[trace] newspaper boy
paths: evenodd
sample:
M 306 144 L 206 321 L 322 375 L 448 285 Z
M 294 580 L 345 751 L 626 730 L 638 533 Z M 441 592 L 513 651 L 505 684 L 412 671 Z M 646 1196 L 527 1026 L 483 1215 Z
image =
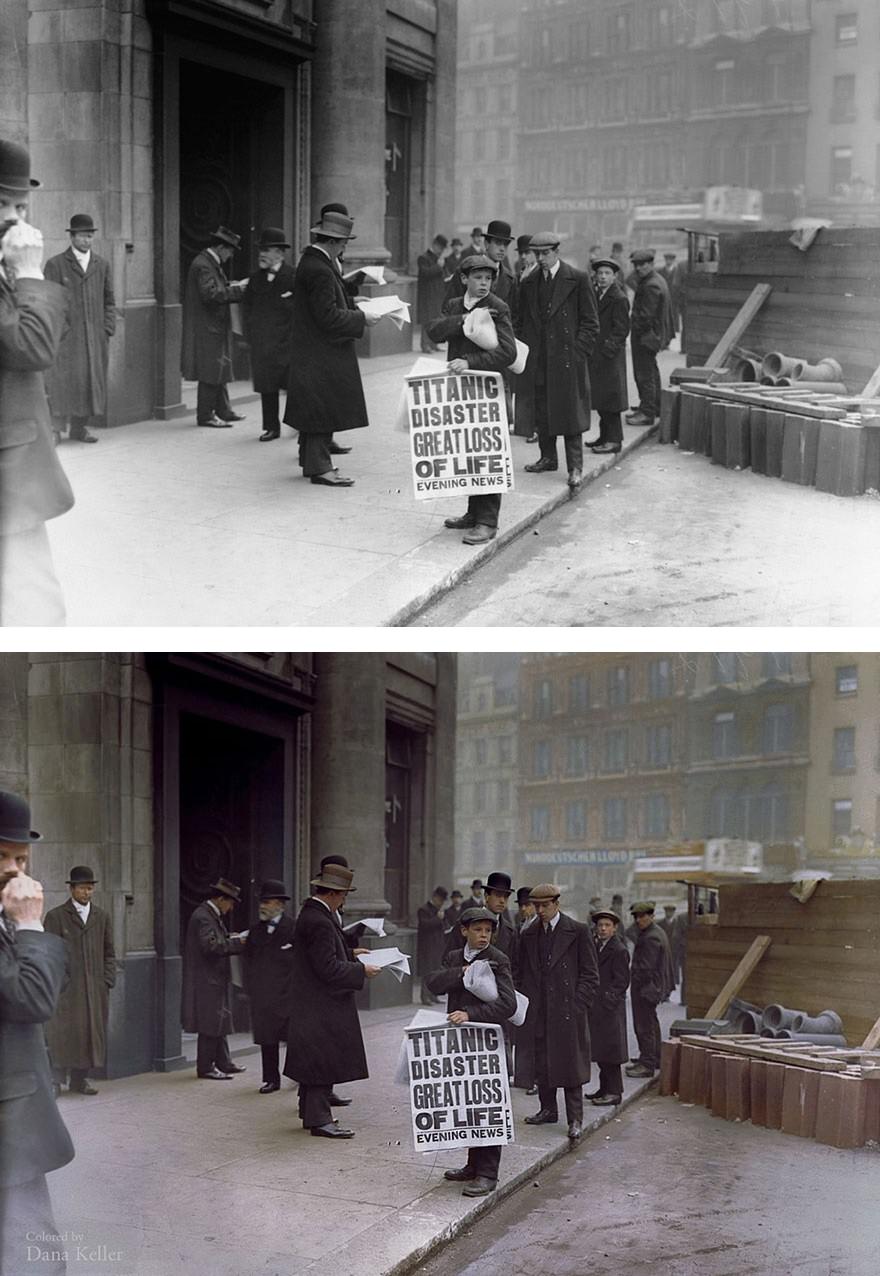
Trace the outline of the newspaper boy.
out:
M 470 1022 L 503 1024 L 516 1012 L 516 999 L 509 958 L 490 943 L 497 921 L 496 915 L 484 908 L 469 908 L 463 912 L 460 921 L 460 931 L 464 941 L 464 949 L 457 947 L 445 953 L 442 968 L 428 976 L 426 982 L 431 992 L 438 995 L 448 994 L 448 1021 L 456 1025 Z M 463 1168 L 445 1171 L 445 1179 L 464 1183 L 463 1196 L 483 1196 L 496 1189 L 502 1146 L 473 1146 L 469 1146 L 467 1163 Z M 486 962 L 492 969 L 497 987 L 497 999 L 491 1002 L 483 1001 L 464 986 L 465 973 L 472 964 Z

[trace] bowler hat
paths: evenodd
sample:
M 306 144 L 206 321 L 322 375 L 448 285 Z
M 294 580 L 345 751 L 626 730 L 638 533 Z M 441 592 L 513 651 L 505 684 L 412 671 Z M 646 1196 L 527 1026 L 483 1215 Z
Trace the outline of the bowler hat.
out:
M 549 231 L 541 231 L 531 237 L 530 247 L 533 249 L 542 248 L 558 248 L 561 239 L 557 233 Z
M 502 872 L 491 872 L 488 877 L 484 889 L 497 891 L 509 894 L 512 893 L 511 879 L 510 876 Z
M 241 892 L 239 887 L 229 882 L 224 877 L 218 877 L 217 881 L 210 886 L 209 888 L 214 895 L 222 895 L 239 902 L 241 897 Z
M 517 251 L 520 252 L 526 252 L 531 246 L 532 237 L 531 234 L 524 234 L 517 237 L 516 243 Z
M 480 237 L 484 234 L 483 233 L 482 229 L 478 226 L 474 226 L 471 233 L 471 238 Z
M 41 840 L 42 834 L 30 828 L 31 818 L 29 803 L 17 794 L 8 791 L 0 790 L 0 841 L 15 843 L 28 843 Z
M 0 188 L 10 192 L 23 193 L 41 187 L 41 183 L 30 176 L 30 156 L 27 148 L 21 144 L 6 140 L 0 140 Z
M 655 910 L 655 901 L 646 900 L 633 903 L 630 908 L 631 914 L 635 917 L 646 914 L 653 914 Z
M 483 269 L 490 269 L 494 274 L 497 269 L 496 263 L 492 262 L 487 256 L 480 254 L 471 254 L 464 258 L 459 266 L 459 271 L 463 274 L 468 274 L 474 270 Z
M 517 904 L 521 906 L 526 902 L 530 902 L 530 897 L 531 887 L 525 886 L 518 889 L 516 893 Z
M 219 243 L 234 249 L 238 248 L 241 241 L 241 236 L 225 227 L 219 226 L 210 236 L 211 243 Z
M 349 216 L 348 208 L 344 203 L 332 202 L 322 206 L 320 210 L 320 217 L 323 218 L 326 213 L 331 212 L 340 213 L 345 216 Z
M 599 258 L 590 261 L 590 268 L 595 271 L 600 267 L 606 267 L 611 269 L 616 272 L 620 270 L 620 264 L 612 258 Z
M 338 211 L 329 210 L 323 213 L 318 224 L 310 228 L 310 234 L 319 235 L 334 239 L 349 240 L 356 238 L 351 232 L 354 219 Z
M 93 871 L 90 867 L 82 865 L 78 865 L 71 868 L 67 884 L 71 885 L 90 884 L 96 884 L 98 879 L 95 876 Z
M 337 865 L 345 868 L 349 868 L 348 860 L 344 856 L 338 855 L 329 855 L 322 858 L 320 862 L 320 870 L 322 873 L 327 865 Z
M 262 249 L 271 247 L 288 248 L 291 246 L 289 241 L 282 229 L 274 227 L 267 227 L 262 230 L 257 248 Z
M 445 900 L 449 894 L 448 890 L 445 887 L 437 885 L 431 895 L 439 896 Z
M 353 879 L 353 871 L 340 865 L 328 864 L 321 872 L 317 878 L 311 880 L 310 885 L 321 887 L 331 890 L 348 892 L 356 890 L 351 884 Z
M 509 244 L 513 238 L 510 225 L 506 221 L 496 219 L 489 222 L 485 232 L 485 237 L 502 240 Z
M 599 909 L 591 913 L 591 919 L 594 923 L 603 918 L 611 919 L 615 924 L 619 924 L 621 920 L 617 913 L 611 910 L 607 910 Z
M 655 253 L 653 249 L 637 249 L 630 253 L 630 260 L 634 266 L 642 264 L 653 263 L 655 257 Z
M 274 899 L 279 899 L 288 900 L 292 897 L 286 891 L 285 885 L 282 881 L 275 879 L 266 879 L 262 884 L 259 891 L 259 900 Z
M 474 878 L 471 884 L 471 889 L 476 888 L 483 889 L 483 884 L 480 878 Z
M 561 888 L 555 884 L 545 883 L 535 886 L 530 892 L 529 898 L 533 901 L 545 901 L 557 899 L 561 893 Z
M 75 214 L 71 216 L 69 225 L 67 229 L 68 233 L 89 232 L 95 232 L 97 229 L 90 214 Z
M 472 907 L 464 910 L 459 919 L 459 924 L 466 926 L 479 921 L 488 921 L 492 922 L 493 926 L 497 925 L 497 916 L 487 909 L 482 907 Z

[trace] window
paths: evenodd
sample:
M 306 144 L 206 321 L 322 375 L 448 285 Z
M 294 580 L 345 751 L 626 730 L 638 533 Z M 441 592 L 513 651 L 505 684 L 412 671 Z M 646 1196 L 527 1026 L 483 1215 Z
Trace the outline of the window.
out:
M 625 770 L 627 765 L 628 743 L 628 733 L 626 728 L 607 730 L 604 737 L 605 753 L 605 760 L 604 771 L 609 772 L 619 772 Z
M 856 769 L 855 739 L 855 726 L 848 726 L 834 729 L 833 748 L 833 759 L 832 768 L 835 772 L 852 771 Z
M 610 798 L 603 801 L 603 826 L 605 839 L 611 841 L 625 839 L 627 822 L 626 799 L 622 798 Z
M 836 679 L 836 693 L 841 696 L 848 695 L 855 695 L 858 691 L 858 671 L 857 666 L 838 666 L 835 671 Z
M 770 704 L 764 712 L 762 741 L 763 753 L 768 754 L 787 752 L 791 751 L 793 744 L 794 713 L 792 704 Z
M 671 662 L 667 659 L 658 659 L 650 662 L 648 668 L 648 698 L 652 700 L 667 698 L 672 694 Z
M 546 840 L 549 836 L 549 808 L 545 805 L 530 807 L 530 837 L 532 841 Z
M 832 837 L 846 836 L 850 833 L 852 826 L 852 799 L 840 799 L 834 801 L 832 805 Z
M 505 858 L 510 852 L 512 844 L 512 836 L 510 830 L 495 830 L 495 848 L 496 856 L 500 859 Z
M 711 675 L 714 682 L 722 684 L 733 683 L 737 681 L 737 653 L 712 653 L 712 668 Z
M 551 765 L 551 740 L 541 740 L 535 742 L 533 748 L 533 778 L 546 778 L 550 775 Z
M 496 807 L 498 811 L 506 811 L 510 808 L 511 788 L 509 780 L 504 779 L 497 782 L 497 800 Z
M 847 13 L 836 16 L 836 41 L 837 45 L 855 43 L 857 40 L 857 13 Z
M 727 789 L 717 789 L 712 792 L 710 821 L 711 837 L 740 837 L 742 833 L 741 819 L 742 807 L 739 795 Z
M 506 765 L 512 763 L 512 742 L 511 738 L 507 736 L 498 738 L 498 762 L 502 765 Z
M 476 765 L 485 765 L 487 761 L 488 749 L 488 743 L 485 738 L 481 738 L 474 741 L 474 753 Z
M 541 679 L 535 687 L 535 717 L 542 719 L 551 716 L 553 709 L 553 686 L 550 679 Z
M 757 838 L 768 843 L 786 841 L 789 836 L 789 798 L 778 783 L 772 783 L 764 786 L 759 796 L 757 807 L 757 827 L 747 830 Z
M 571 713 L 586 712 L 589 708 L 589 680 L 587 674 L 576 674 L 571 676 L 569 684 L 569 709 Z
M 619 706 L 626 705 L 629 701 L 629 671 L 627 666 L 618 666 L 608 670 L 608 702 L 610 706 Z
M 582 776 L 586 774 L 588 767 L 588 746 L 587 739 L 584 735 L 569 736 L 567 743 L 566 776 Z
M 834 76 L 833 83 L 831 114 L 831 122 L 853 121 L 856 117 L 855 100 L 855 74 Z
M 474 785 L 474 812 L 485 812 L 487 803 L 487 785 L 483 782 L 479 782 Z
M 837 147 L 832 149 L 831 160 L 830 189 L 832 194 L 845 194 L 845 188 L 850 185 L 852 174 L 852 147 Z
M 736 731 L 736 721 L 734 712 L 721 712 L 714 715 L 712 731 L 712 756 L 716 758 L 723 758 L 735 756 L 737 752 Z
M 667 724 L 647 726 L 646 731 L 646 739 L 645 762 L 648 767 L 665 767 L 671 765 L 671 747 L 672 733 L 671 726 Z
M 669 835 L 670 817 L 669 798 L 664 794 L 650 794 L 645 798 L 644 811 L 645 836 L 663 838 Z
M 586 836 L 586 803 L 582 801 L 567 802 L 565 806 L 566 838 L 574 840 L 583 840 Z
M 792 675 L 792 668 L 791 653 L 763 653 L 762 662 L 762 676 L 767 679 Z

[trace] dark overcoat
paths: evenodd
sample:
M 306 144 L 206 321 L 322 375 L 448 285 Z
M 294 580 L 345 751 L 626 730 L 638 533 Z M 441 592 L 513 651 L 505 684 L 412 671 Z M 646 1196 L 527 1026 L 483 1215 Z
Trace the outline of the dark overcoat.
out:
M 261 269 L 250 276 L 242 301 L 244 334 L 250 346 L 253 388 L 260 393 L 275 393 L 287 388 L 289 376 L 289 366 L 292 353 L 292 336 L 294 269 L 289 263 L 283 261 L 273 281 L 269 282 L 267 271 Z
M 589 1020 L 592 1056 L 599 1064 L 621 1064 L 629 1058 L 626 1013 L 626 994 L 630 980 L 630 962 L 628 949 L 624 941 L 615 933 L 601 949 L 597 943 L 597 955 L 599 975 L 599 993 L 589 1011 Z
M 516 405 L 517 433 L 533 425 L 536 388 L 542 372 L 545 380 L 536 391 L 545 395 L 551 435 L 574 435 L 589 430 L 591 402 L 587 361 L 595 346 L 599 324 L 594 290 L 589 275 L 560 261 L 546 313 L 540 314 L 538 286 L 543 271 L 537 270 L 520 282 L 517 308 L 516 335 L 530 347 L 525 369 L 516 380 Z
M 46 1027 L 47 1042 L 53 1064 L 59 1068 L 89 1069 L 104 1066 L 106 1050 L 106 1028 L 109 1004 L 109 991 L 115 984 L 117 971 L 111 919 L 107 912 L 92 901 L 87 922 L 84 926 L 71 898 L 65 903 L 49 911 L 44 918 L 44 930 L 62 937 L 69 949 L 69 980 L 61 994 L 56 1012 Z
M 18 929 L 13 940 L 0 925 L 0 1189 L 28 1182 L 71 1161 L 75 1151 L 58 1109 L 52 1089 L 52 1076 L 44 1035 L 44 1024 L 52 1017 L 67 970 L 67 947 L 57 935 Z
M 626 355 L 626 340 L 629 333 L 629 302 L 625 289 L 615 280 L 597 301 L 599 324 L 599 333 L 595 348 L 588 361 L 592 408 L 599 412 L 620 413 L 628 408 L 628 397 Z
M 188 924 L 184 949 L 182 1003 L 182 1025 L 185 1031 L 214 1037 L 228 1034 L 232 1029 L 231 983 L 229 957 L 243 950 L 244 941 L 230 936 L 222 919 L 208 902 L 203 902 L 193 911 Z
M 338 921 L 317 897 L 305 901 L 296 923 L 287 1052 L 284 1075 L 306 1085 L 330 1085 L 367 1078 L 368 1071 L 355 994 L 364 985 L 366 974 L 363 964 L 351 958 Z
M 301 432 L 326 434 L 369 425 L 355 342 L 364 333 L 366 318 L 347 293 L 337 267 L 319 247 L 310 245 L 304 250 L 295 274 L 293 310 L 293 349 L 284 422 Z
M 220 263 L 208 250 L 197 253 L 190 266 L 185 285 L 182 321 L 182 374 L 184 378 L 214 385 L 224 384 L 232 380 L 232 341 L 229 305 L 243 296 L 240 286 L 230 284 Z
M 588 1011 L 598 991 L 599 979 L 595 943 L 588 927 L 561 913 L 553 939 L 552 950 L 546 973 L 542 976 L 539 954 L 540 922 L 520 931 L 517 953 L 517 988 L 529 998 L 529 1007 L 525 1022 L 517 1032 L 517 1052 L 523 1051 L 523 1072 L 529 1072 L 528 1059 L 533 1060 L 539 1021 L 544 1027 L 547 1046 L 548 1082 L 553 1087 L 570 1087 L 586 1083 L 590 1076 L 591 1056 Z M 520 1075 L 520 1059 L 516 1071 Z
M 417 258 L 417 321 L 423 324 L 438 314 L 442 306 L 445 290 L 445 279 L 448 275 L 447 263 L 440 264 L 438 255 L 431 248 Z
M 656 921 L 645 930 L 637 933 L 631 965 L 631 981 L 633 994 L 637 995 L 650 1004 L 655 1006 L 666 1000 L 675 986 L 675 981 L 667 936 Z
M 65 322 L 66 294 L 60 285 L 43 280 L 18 278 L 14 290 L 0 277 L 0 536 L 30 530 L 72 508 L 74 495 L 54 449 L 51 420 L 42 375 L 55 359 Z
M 419 974 L 423 976 L 437 969 L 441 962 L 446 944 L 446 923 L 438 908 L 429 900 L 417 910 L 417 949 Z
M 496 928 L 493 938 L 493 946 L 499 949 L 507 956 L 513 966 L 515 966 L 516 956 L 516 947 L 518 939 L 518 932 L 506 912 L 498 915 Z
M 268 923 L 261 921 L 250 927 L 244 950 L 244 974 L 250 1002 L 252 1031 L 255 1043 L 261 1045 L 276 1044 L 287 1039 L 293 966 L 293 944 L 295 921 L 284 912 L 270 935 Z
M 71 248 L 49 259 L 44 266 L 44 277 L 67 288 L 69 325 L 61 342 L 56 361 L 46 375 L 46 386 L 53 414 L 60 416 L 88 416 L 105 414 L 106 408 L 107 376 L 109 341 L 116 328 L 116 309 L 109 261 L 92 252 L 85 273 Z
M 437 996 L 448 995 L 447 1013 L 463 1009 L 471 1022 L 505 1024 L 516 1011 L 516 998 L 509 959 L 500 949 L 491 944 L 472 960 L 477 961 L 488 960 L 493 966 L 498 992 L 498 998 L 492 1002 L 484 1002 L 465 987 L 463 980 L 463 970 L 466 964 L 463 945 L 446 953 L 442 962 L 442 967 L 429 974 L 426 981 L 429 990 Z
M 450 298 L 443 305 L 443 313 L 429 322 L 425 327 L 429 337 L 436 342 L 447 342 L 447 359 L 465 358 L 472 369 L 484 371 L 503 371 L 515 360 L 516 350 L 510 310 L 502 299 L 491 292 L 478 301 L 473 308 L 491 308 L 497 312 L 494 319 L 498 342 L 497 348 L 492 351 L 485 350 L 464 335 L 463 326 L 466 314 L 463 297 Z
M 631 341 L 654 353 L 666 348 L 675 335 L 669 294 L 665 281 L 655 269 L 643 278 L 637 280 L 631 315 Z

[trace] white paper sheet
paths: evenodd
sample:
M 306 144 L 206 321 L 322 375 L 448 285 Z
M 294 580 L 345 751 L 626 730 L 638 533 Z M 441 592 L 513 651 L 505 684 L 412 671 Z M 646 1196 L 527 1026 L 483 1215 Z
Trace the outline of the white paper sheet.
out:
M 344 932 L 352 931 L 359 926 L 363 926 L 368 931 L 380 937 L 385 937 L 384 920 L 381 916 L 373 918 L 362 918 L 343 927 Z
M 384 285 L 386 281 L 383 266 L 380 265 L 376 266 L 369 266 L 359 267 L 342 275 L 344 279 L 351 279 L 361 274 L 375 283 L 380 285 Z
M 359 954 L 358 959 L 364 965 L 376 966 L 388 970 L 402 983 L 403 978 L 410 975 L 409 956 L 401 952 L 397 947 L 384 949 L 376 949 L 363 954 Z
M 356 304 L 365 314 L 383 317 L 388 316 L 398 329 L 402 329 L 403 325 L 410 323 L 410 305 L 396 295 L 357 300 Z

